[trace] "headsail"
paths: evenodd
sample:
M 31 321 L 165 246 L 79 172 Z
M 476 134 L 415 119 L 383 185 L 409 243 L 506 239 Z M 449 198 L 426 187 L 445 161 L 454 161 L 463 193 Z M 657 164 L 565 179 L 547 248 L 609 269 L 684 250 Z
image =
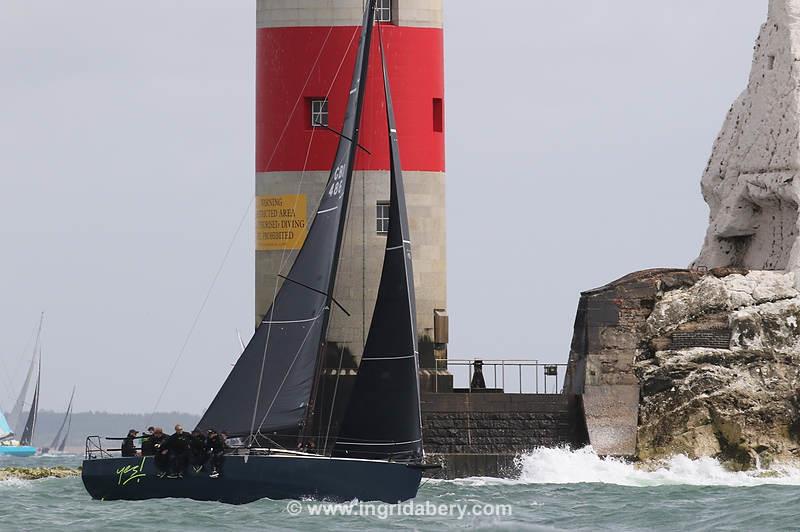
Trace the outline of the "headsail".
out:
M 417 461 L 423 458 L 418 373 L 418 351 L 415 318 L 416 314 L 410 239 L 396 127 L 386 63 L 381 42 L 381 48 L 390 148 L 390 188 L 389 225 L 382 272 L 373 316 L 355 384 L 333 451 L 333 456 Z
M 38 419 L 38 410 L 41 375 L 41 356 L 39 359 L 37 379 L 30 411 L 21 437 L 19 442 L 23 445 L 31 445 L 32 439 L 35 431 L 35 427 Z
M 337 151 L 327 185 L 315 217 L 303 245 L 264 319 L 198 425 L 199 429 L 215 428 L 236 436 L 278 433 L 296 434 L 304 420 L 312 394 L 331 310 L 332 294 L 344 227 L 357 145 L 374 15 L 375 0 L 369 0 L 366 8 L 344 123 Z
M 75 391 L 75 387 L 74 386 L 72 392 L 64 418 L 50 446 L 51 449 L 56 449 L 60 442 L 62 438 L 62 433 L 66 426 L 69 418 L 70 418 Z
M 7 438 L 13 434 L 13 433 L 3 413 L 0 410 L 0 440 Z
M 27 374 L 19 395 L 10 414 L 10 421 L 16 433 L 19 434 L 24 426 L 23 424 L 26 419 L 24 408 L 30 384 L 36 365 L 37 355 L 40 355 L 40 340 L 43 322 L 44 312 L 40 317 L 37 333 L 32 356 Z

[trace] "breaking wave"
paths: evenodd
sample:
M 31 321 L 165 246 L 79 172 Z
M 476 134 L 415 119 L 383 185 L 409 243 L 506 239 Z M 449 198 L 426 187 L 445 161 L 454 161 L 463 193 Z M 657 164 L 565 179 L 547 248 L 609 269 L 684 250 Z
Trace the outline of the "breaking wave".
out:
M 787 485 L 800 485 L 800 470 L 795 465 L 774 464 L 768 469 L 743 472 L 732 471 L 713 458 L 691 459 L 684 455 L 678 455 L 664 461 L 645 464 L 635 464 L 622 459 L 600 457 L 589 447 L 573 451 L 566 448 L 539 448 L 518 458 L 521 471 L 519 478 L 512 482 L 530 484 L 558 484 L 599 483 L 641 487 L 667 485 L 718 486 L 753 486 L 770 484 Z

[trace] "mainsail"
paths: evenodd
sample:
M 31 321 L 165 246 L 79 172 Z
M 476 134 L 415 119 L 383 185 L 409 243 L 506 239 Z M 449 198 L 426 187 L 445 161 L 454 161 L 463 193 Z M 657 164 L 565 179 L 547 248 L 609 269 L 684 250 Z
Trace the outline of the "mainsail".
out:
M 41 372 L 41 358 L 39 358 L 38 371 L 37 379 L 30 411 L 21 437 L 19 442 L 23 445 L 31 445 L 32 440 L 38 418 L 38 409 L 40 388 Z
M 68 421 L 71 416 L 72 406 L 75 392 L 75 388 L 74 386 L 72 392 L 64 418 L 50 446 L 51 449 L 56 449 L 59 445 L 62 439 L 62 433 L 67 425 Z
M 32 356 L 27 374 L 19 395 L 10 414 L 10 420 L 16 433 L 19 434 L 24 422 L 26 418 L 24 410 L 25 406 L 25 402 L 28 392 L 33 373 L 36 367 L 37 355 L 40 355 L 40 340 L 43 322 L 44 312 L 40 317 L 37 333 Z
M 364 95 L 373 22 L 375 0 L 369 0 L 366 7 L 347 108 L 337 151 L 326 188 L 303 246 L 262 322 L 197 426 L 201 431 L 210 428 L 227 431 L 229 435 L 242 437 L 282 433 L 297 434 L 306 417 L 314 388 L 331 310 L 332 297 L 348 204 L 350 187 L 358 141 L 362 103 Z
M 390 189 L 389 225 L 382 272 L 374 311 L 357 377 L 332 455 L 345 457 L 418 461 L 423 458 L 418 372 L 418 350 L 415 318 L 416 314 L 410 239 L 395 119 L 382 42 L 381 50 L 390 146 Z

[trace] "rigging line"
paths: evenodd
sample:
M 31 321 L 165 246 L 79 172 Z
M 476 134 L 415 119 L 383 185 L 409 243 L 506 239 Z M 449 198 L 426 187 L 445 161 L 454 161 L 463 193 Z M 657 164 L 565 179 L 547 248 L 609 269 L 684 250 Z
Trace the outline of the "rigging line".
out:
M 300 282 L 288 277 L 282 275 L 278 275 L 280 278 L 298 285 L 311 291 L 324 296 L 329 299 L 334 303 L 349 317 L 352 316 L 333 296 L 321 290 L 319 290 L 308 285 Z M 275 323 L 280 323 L 278 322 L 272 322 Z
M 263 381 L 263 376 L 267 351 L 270 341 L 272 326 L 273 325 L 269 324 L 265 341 L 261 364 L 251 425 L 250 437 L 252 438 L 258 406 L 258 402 Z M 324 99 L 328 99 L 335 83 L 338 78 L 347 56 L 351 48 L 357 32 L 359 28 L 354 28 L 351 38 L 339 64 Z M 296 191 L 297 196 L 302 189 L 311 149 L 316 131 L 312 130 L 311 138 L 310 138 L 303 167 Z M 310 70 L 302 91 L 296 102 L 292 114 L 296 108 L 321 56 L 325 46 L 331 34 L 333 27 L 331 27 L 316 59 Z M 270 307 L 270 321 L 273 321 L 274 315 L 274 306 L 277 295 L 279 282 L 279 278 L 276 276 L 273 291 L 272 303 Z M 282 250 L 281 259 L 279 265 L 278 272 L 282 272 L 288 260 L 286 250 Z M 288 121 L 281 136 L 281 140 L 288 126 Z M 277 150 L 277 146 L 273 154 L 273 158 Z M 297 201 L 295 201 L 295 209 L 297 205 Z M 263 425 L 264 420 L 260 423 Z
M 246 211 L 240 220 L 233 236 L 230 241 L 219 266 L 206 293 L 201 305 L 194 318 L 188 333 L 185 338 L 178 355 L 173 364 L 162 389 L 159 394 L 148 421 L 148 425 L 152 420 L 152 415 L 155 413 L 180 361 L 184 354 L 201 315 L 206 305 L 224 267 L 240 232 L 247 218 L 254 200 L 252 197 Z
M 339 79 L 339 75 L 349 53 L 359 28 L 355 27 L 344 53 L 330 84 L 324 98 L 327 102 L 329 98 L 336 80 Z M 300 194 L 304 180 L 310 157 L 311 150 L 317 129 L 313 128 L 311 133 L 300 178 L 296 190 L 296 195 Z M 286 250 L 283 250 L 279 269 L 281 272 L 286 264 Z M 313 71 L 316 66 L 316 60 L 309 75 L 309 80 Z M 297 206 L 297 200 L 295 200 L 295 209 Z M 333 28 L 331 27 L 328 34 L 329 35 Z M 320 59 L 318 55 L 317 61 Z M 305 92 L 305 85 L 303 90 Z
M 212 291 L 227 260 L 237 237 L 246 219 L 255 200 L 255 196 L 251 196 L 237 228 L 226 251 L 221 264 L 215 275 L 198 312 L 195 317 L 193 322 L 165 383 L 159 395 L 151 415 L 156 411 L 166 389 L 170 382 L 176 368 L 184 353 Z M 264 170 L 268 170 L 280 146 L 298 106 L 303 97 L 303 94 L 313 74 L 314 70 L 320 59 L 334 27 L 330 27 L 328 32 L 312 67 L 286 121 Z
M 322 124 L 318 122 L 314 122 L 316 127 L 320 127 L 324 129 L 333 133 L 339 137 L 344 139 L 352 143 L 353 139 L 334 129 L 326 125 Z M 367 154 L 372 155 L 372 152 L 370 151 L 361 144 L 357 142 L 356 146 L 360 149 L 367 153 Z
M 367 442 L 341 441 L 337 441 L 336 444 L 359 446 L 379 446 L 406 445 L 421 442 L 421 437 L 420 439 L 410 440 L 412 441 L 394 442 L 395 441 L 387 442 L 382 442 L 378 440 Z
M 268 171 L 291 121 L 310 81 L 316 69 L 331 35 L 333 30 L 333 26 L 331 26 L 309 71 L 308 75 L 291 111 L 268 162 L 265 171 Z M 312 129 L 311 135 L 309 141 L 303 167 L 296 191 L 296 197 L 301 192 L 302 186 L 316 130 Z M 334 76 L 325 98 L 327 100 L 333 84 L 337 78 L 338 74 L 350 48 L 355 32 L 346 50 L 339 68 Z M 281 255 L 278 271 L 282 271 L 286 261 L 286 251 L 284 248 Z M 278 280 L 273 293 L 273 305 L 274 303 L 274 296 L 277 290 Z M 297 208 L 297 199 L 295 199 L 294 208 Z
M 284 125 L 283 129 L 276 143 L 272 153 L 265 168 L 265 172 L 270 170 L 269 168 L 286 133 L 299 104 L 308 85 L 333 30 L 333 26 L 331 26 L 316 58 L 309 71 L 309 73 L 301 90 Z
M 339 376 L 341 375 L 342 363 L 343 359 L 344 347 L 340 347 L 340 352 L 339 365 L 333 395 L 331 402 L 328 422 L 326 434 L 322 451 L 322 454 L 326 454 L 329 438 L 330 430 L 332 422 L 333 414 L 335 409 L 337 392 L 338 392 Z
M 285 374 L 280 384 L 274 394 L 271 402 L 264 416 L 259 424 L 259 428 L 258 429 L 259 433 L 271 410 L 275 403 L 275 402 L 299 356 L 314 326 L 308 328 L 308 330 L 301 344 L 295 354 L 291 364 Z M 331 310 L 326 305 L 317 316 L 321 316 L 326 310 Z M 254 431 L 254 420 L 251 429 L 251 438 L 252 438 Z

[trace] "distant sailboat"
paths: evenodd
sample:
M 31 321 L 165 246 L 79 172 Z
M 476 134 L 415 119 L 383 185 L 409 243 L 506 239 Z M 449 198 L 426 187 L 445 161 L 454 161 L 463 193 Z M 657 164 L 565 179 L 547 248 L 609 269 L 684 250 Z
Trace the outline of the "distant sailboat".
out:
M 36 451 L 34 447 L 23 445 L 16 439 L 3 413 L 0 411 L 0 456 L 8 456 L 25 457 L 34 455 Z
M 22 387 L 15 403 L 9 415 L 12 426 L 18 434 L 22 432 L 21 429 L 25 426 L 26 416 L 24 410 L 29 388 L 36 366 L 37 359 L 40 355 L 41 345 L 41 335 L 43 323 L 44 313 L 42 313 L 38 327 L 32 355 L 27 373 Z
M 72 410 L 73 403 L 75 392 L 75 388 L 74 386 L 70 397 L 67 409 L 63 420 L 49 447 L 42 449 L 43 454 L 52 451 L 63 452 L 65 447 L 71 424 Z
M 40 392 L 41 376 L 41 356 L 39 359 L 37 379 L 32 403 L 27 418 L 20 441 L 21 445 L 26 446 L 31 446 L 32 441 L 38 419 L 39 396 Z
M 62 439 L 57 449 L 59 453 L 64 453 L 65 449 L 68 439 L 71 428 L 72 412 L 70 404 L 70 409 L 68 413 L 66 430 Z
M 8 455 L 21 457 L 34 455 L 37 449 L 31 445 L 38 416 L 38 410 L 41 376 L 41 346 L 40 342 L 43 319 L 43 313 L 38 327 L 34 351 L 24 383 L 10 415 L 15 430 L 12 429 L 4 415 L 0 412 L 0 455 Z M 33 374 L 38 365 L 38 373 L 31 407 L 27 414 L 24 411 L 25 401 Z

